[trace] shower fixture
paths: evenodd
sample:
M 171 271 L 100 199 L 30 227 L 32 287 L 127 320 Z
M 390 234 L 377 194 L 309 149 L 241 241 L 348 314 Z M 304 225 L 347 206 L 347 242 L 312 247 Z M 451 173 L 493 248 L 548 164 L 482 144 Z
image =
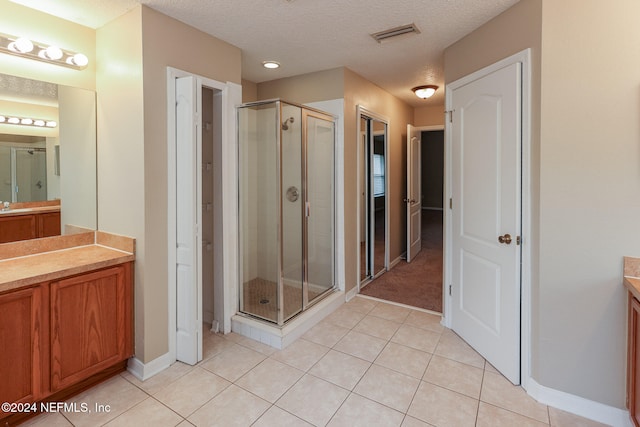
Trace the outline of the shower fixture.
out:
M 284 121 L 282 125 L 282 130 L 288 130 L 289 128 L 288 123 L 294 123 L 294 117 L 290 117 Z

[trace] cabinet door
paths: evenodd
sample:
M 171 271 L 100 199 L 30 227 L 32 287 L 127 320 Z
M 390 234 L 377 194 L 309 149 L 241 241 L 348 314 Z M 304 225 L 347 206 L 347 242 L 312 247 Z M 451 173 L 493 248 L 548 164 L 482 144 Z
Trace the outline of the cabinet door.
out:
M 4 217 L 0 216 L 0 243 L 10 242 L 37 238 L 37 232 L 36 215 L 18 215 L 16 216 L 8 216 Z
M 44 393 L 42 383 L 44 362 L 43 358 L 46 351 L 42 349 L 45 342 L 44 335 L 47 329 L 43 322 L 47 320 L 42 311 L 47 308 L 43 304 L 43 294 L 47 287 L 41 286 L 12 292 L 0 296 L 0 402 L 33 402 L 41 398 Z M 0 418 L 4 415 L 0 411 Z
M 131 296 L 130 263 L 50 283 L 51 336 L 51 387 L 54 392 L 88 377 L 125 359 L 131 355 Z
M 53 212 L 49 213 L 38 214 L 37 218 L 38 226 L 38 237 L 45 237 L 56 236 L 61 234 L 61 217 L 59 212 Z
M 629 310 L 628 341 L 628 357 L 627 402 L 631 418 L 635 426 L 640 426 L 640 346 L 640 303 L 629 292 Z

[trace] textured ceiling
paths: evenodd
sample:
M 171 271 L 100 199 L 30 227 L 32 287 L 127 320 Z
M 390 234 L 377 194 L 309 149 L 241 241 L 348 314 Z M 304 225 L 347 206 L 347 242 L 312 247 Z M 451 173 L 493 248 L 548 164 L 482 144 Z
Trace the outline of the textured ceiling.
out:
M 413 106 L 443 104 L 443 51 L 448 46 L 516 3 L 519 0 L 47 0 L 13 0 L 18 3 L 94 28 L 98 28 L 141 3 L 243 49 L 242 77 L 255 83 L 343 66 L 347 67 Z M 415 22 L 421 33 L 378 44 L 368 34 Z M 430 100 L 420 100 L 411 93 L 410 88 L 424 84 L 436 84 L 441 88 Z M 266 70 L 261 66 L 263 60 L 275 60 L 283 64 L 278 70 Z

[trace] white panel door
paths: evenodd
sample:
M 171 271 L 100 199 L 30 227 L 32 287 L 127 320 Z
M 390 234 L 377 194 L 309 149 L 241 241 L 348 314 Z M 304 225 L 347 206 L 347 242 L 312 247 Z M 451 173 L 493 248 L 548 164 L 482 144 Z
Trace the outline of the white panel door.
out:
M 201 195 L 201 177 L 200 173 L 201 153 L 198 108 L 198 92 L 195 77 L 182 77 L 176 79 L 176 218 L 177 225 L 176 234 L 176 284 L 177 288 L 176 351 L 176 359 L 192 365 L 202 359 L 202 343 L 200 332 L 202 327 L 201 278 Z
M 421 132 L 415 129 L 412 125 L 408 124 L 407 129 L 407 196 L 405 200 L 407 207 L 407 240 L 406 261 L 410 263 L 421 249 L 421 178 Z
M 452 328 L 515 385 L 520 383 L 520 254 L 521 204 L 521 63 L 514 63 L 453 90 L 452 96 L 452 207 Z

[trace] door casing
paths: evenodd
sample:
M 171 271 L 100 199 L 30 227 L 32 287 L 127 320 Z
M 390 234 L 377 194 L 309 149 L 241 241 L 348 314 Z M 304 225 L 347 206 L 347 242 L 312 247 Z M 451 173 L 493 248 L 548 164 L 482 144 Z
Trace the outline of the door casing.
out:
M 176 284 L 176 215 L 174 207 L 176 200 L 176 167 L 175 163 L 176 141 L 175 94 L 175 78 L 191 76 L 196 78 L 198 92 L 204 86 L 219 90 L 222 94 L 222 142 L 220 147 L 216 148 L 222 180 L 221 184 L 222 190 L 220 196 L 215 196 L 221 207 L 220 215 L 222 232 L 217 234 L 214 243 L 215 247 L 224 248 L 221 272 L 215 272 L 215 318 L 218 322 L 220 331 L 226 333 L 231 332 L 231 316 L 237 312 L 238 298 L 237 281 L 238 267 L 237 198 L 236 123 L 235 106 L 241 103 L 242 90 L 240 85 L 230 82 L 220 82 L 171 67 L 167 67 L 167 214 L 167 230 L 168 306 L 169 317 L 168 328 L 168 353 L 169 363 L 176 362 L 176 315 L 177 311 Z
M 445 118 L 445 187 L 443 205 L 445 209 L 444 222 L 444 270 L 443 291 L 444 299 L 442 325 L 451 328 L 452 298 L 449 294 L 449 287 L 452 282 L 452 212 L 450 208 L 449 201 L 452 196 L 452 147 L 450 113 L 452 106 L 452 92 L 456 89 L 507 66 L 516 63 L 522 63 L 522 141 L 521 154 L 522 191 L 521 198 L 522 202 L 521 271 L 521 330 L 520 334 L 521 356 L 520 366 L 521 372 L 521 384 L 523 388 L 527 389 L 531 376 L 531 281 L 532 268 L 531 263 L 532 252 L 531 231 L 532 211 L 531 202 L 532 198 L 531 189 L 531 53 L 529 48 L 515 54 L 446 85 Z

